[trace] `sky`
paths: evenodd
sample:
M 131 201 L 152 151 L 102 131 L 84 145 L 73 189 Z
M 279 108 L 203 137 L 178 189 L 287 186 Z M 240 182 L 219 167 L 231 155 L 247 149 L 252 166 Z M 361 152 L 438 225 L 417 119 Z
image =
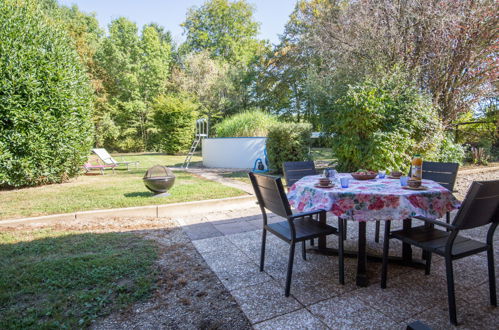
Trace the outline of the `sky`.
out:
M 82 12 L 95 13 L 100 24 L 103 28 L 107 28 L 108 24 L 114 19 L 123 16 L 135 22 L 140 26 L 148 23 L 155 22 L 163 26 L 172 33 L 174 40 L 178 42 L 185 40 L 182 35 L 183 29 L 179 26 L 185 19 L 187 11 L 190 7 L 197 6 L 201 6 L 206 0 L 57 0 L 64 5 L 69 5 L 76 4 Z M 246 0 L 255 7 L 254 19 L 260 23 L 260 34 L 259 38 L 269 40 L 274 44 L 278 43 L 278 34 L 282 34 L 284 27 L 289 17 L 295 6 L 296 0 Z

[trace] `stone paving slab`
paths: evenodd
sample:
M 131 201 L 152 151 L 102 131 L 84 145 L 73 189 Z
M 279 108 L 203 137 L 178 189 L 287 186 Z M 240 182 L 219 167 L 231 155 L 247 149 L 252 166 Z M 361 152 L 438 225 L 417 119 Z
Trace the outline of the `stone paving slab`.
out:
M 434 256 L 431 275 L 425 276 L 423 270 L 389 264 L 388 289 L 380 289 L 381 263 L 368 262 L 368 273 L 371 285 L 365 288 L 355 286 L 356 258 L 345 258 L 345 286 L 338 283 L 338 257 L 307 253 L 307 261 L 301 258 L 301 246 L 297 245 L 296 249 L 290 298 L 284 297 L 284 288 L 288 258 L 289 245 L 268 233 L 264 272 L 259 271 L 261 236 L 261 216 L 258 208 L 225 212 L 221 214 L 208 214 L 198 220 L 184 219 L 184 230 L 199 232 L 193 241 L 194 245 L 220 280 L 232 294 L 248 318 L 256 329 L 403 329 L 412 321 L 421 320 L 435 329 L 446 329 L 451 328 L 448 318 L 445 267 L 442 257 Z M 459 321 L 465 329 L 496 329 L 499 318 L 499 308 L 489 307 L 486 256 L 482 254 L 457 261 L 455 265 L 456 289 Z M 374 223 L 367 226 L 368 251 L 381 256 L 382 243 L 374 243 Z M 346 249 L 356 250 L 357 246 L 356 238 L 358 227 L 356 223 L 348 222 L 348 240 L 344 242 Z M 391 240 L 390 255 L 400 255 L 401 243 Z M 484 237 L 486 228 L 465 233 L 469 237 Z M 203 235 L 201 225 L 211 224 L 218 234 L 209 231 Z M 337 237 L 332 235 L 328 237 L 328 246 L 337 246 Z M 414 257 L 419 258 L 421 251 L 413 248 Z M 336 218 L 329 217 L 328 222 L 336 226 Z M 271 216 L 272 221 L 283 221 L 279 217 Z M 393 227 L 401 226 L 401 222 L 393 222 Z
M 319 303 L 308 307 L 312 314 L 325 323 L 332 329 L 391 329 L 397 327 L 397 323 L 383 313 L 377 310 L 372 308 L 367 304 L 361 300 L 353 293 L 349 293 Z
M 300 310 L 283 315 L 270 320 L 255 324 L 254 328 L 258 330 L 271 330 L 280 329 L 284 330 L 289 329 L 289 330 L 302 329 L 319 330 L 323 330 L 328 329 L 326 325 L 313 315 L 306 309 L 300 309 Z
M 276 281 L 273 280 L 259 284 L 230 292 L 239 304 L 248 318 L 253 324 L 295 311 L 301 309 L 302 305 L 297 300 L 292 297 L 285 297 L 283 289 Z

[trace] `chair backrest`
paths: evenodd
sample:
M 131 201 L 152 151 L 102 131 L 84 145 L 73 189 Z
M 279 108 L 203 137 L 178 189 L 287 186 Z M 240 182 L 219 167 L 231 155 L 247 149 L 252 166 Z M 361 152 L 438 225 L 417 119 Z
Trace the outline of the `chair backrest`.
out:
M 100 148 L 95 148 L 91 150 L 107 165 L 115 164 L 117 163 L 107 151 L 106 149 Z
M 438 183 L 447 189 L 453 191 L 459 167 L 459 163 L 443 162 L 433 162 L 425 161 L 423 164 L 423 169 L 422 178 L 434 181 Z M 410 177 L 412 170 L 412 166 L 409 175 Z
M 296 182 L 302 178 L 306 176 L 318 174 L 316 172 L 315 166 L 313 161 L 301 161 L 299 162 L 283 162 L 283 169 L 284 175 L 286 182 L 286 187 L 290 187 Z
M 292 216 L 292 212 L 282 184 L 281 178 L 248 172 L 252 184 L 259 203 L 262 208 L 265 208 L 277 215 L 284 217 Z
M 460 229 L 469 229 L 485 225 L 489 223 L 499 221 L 499 180 L 495 180 L 493 181 L 474 181 L 469 189 L 465 199 L 460 208 L 454 220 L 453 225 Z

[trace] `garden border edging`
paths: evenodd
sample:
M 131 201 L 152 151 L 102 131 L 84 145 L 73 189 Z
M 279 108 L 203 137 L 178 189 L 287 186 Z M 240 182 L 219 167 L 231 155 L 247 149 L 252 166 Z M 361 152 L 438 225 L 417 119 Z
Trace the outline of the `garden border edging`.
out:
M 69 213 L 16 219 L 0 220 L 0 227 L 11 226 L 21 224 L 50 222 L 60 220 L 68 220 L 85 219 L 103 216 L 135 216 L 158 217 L 170 217 L 190 215 L 201 214 L 213 211 L 217 211 L 230 210 L 236 208 L 246 208 L 256 206 L 256 198 L 252 195 L 241 196 L 218 199 L 185 202 L 168 204 L 154 205 L 135 207 L 111 209 L 84 211 Z

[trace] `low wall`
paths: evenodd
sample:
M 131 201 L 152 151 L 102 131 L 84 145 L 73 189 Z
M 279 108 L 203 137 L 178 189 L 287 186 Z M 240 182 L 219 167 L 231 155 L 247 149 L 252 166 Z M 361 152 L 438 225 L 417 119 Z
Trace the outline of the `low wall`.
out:
M 204 138 L 202 144 L 202 151 L 203 163 L 204 167 L 243 169 L 252 169 L 256 159 L 261 158 L 264 162 L 264 151 L 267 137 L 236 137 L 234 138 Z

